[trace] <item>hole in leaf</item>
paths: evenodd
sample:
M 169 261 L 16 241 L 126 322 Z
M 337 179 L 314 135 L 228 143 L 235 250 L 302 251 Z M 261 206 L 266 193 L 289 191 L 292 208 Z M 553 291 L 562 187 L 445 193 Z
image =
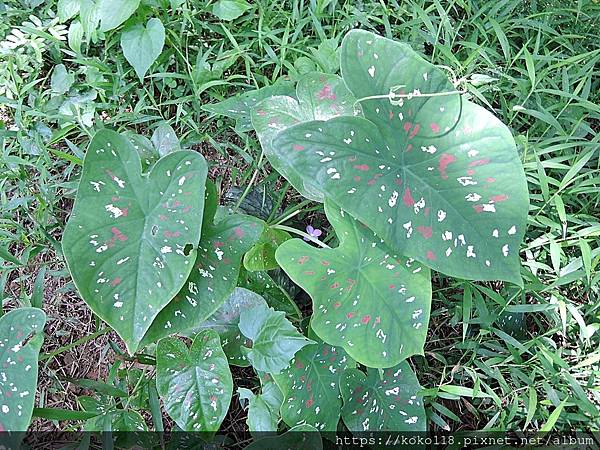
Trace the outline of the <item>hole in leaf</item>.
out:
M 152 236 L 156 236 L 158 232 L 158 227 L 157 225 L 153 225 L 151 229 L 151 234 Z
M 188 243 L 189 244 L 186 244 L 183 250 L 185 256 L 189 256 L 193 248 L 193 245 Z

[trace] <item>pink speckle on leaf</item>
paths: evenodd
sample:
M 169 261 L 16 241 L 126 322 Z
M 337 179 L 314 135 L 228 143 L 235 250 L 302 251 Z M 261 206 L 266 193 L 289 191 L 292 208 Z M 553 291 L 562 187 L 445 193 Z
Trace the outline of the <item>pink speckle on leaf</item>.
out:
M 371 319 L 371 317 L 370 315 L 366 315 L 362 317 L 361 322 L 362 323 L 364 324 L 368 324 Z
M 369 166 L 366 164 L 362 164 L 358 165 L 354 165 L 354 168 L 361 171 L 367 171 L 369 170 Z
M 354 316 L 354 312 L 348 312 L 346 315 L 347 318 L 350 319 Z
M 404 131 L 408 133 L 412 126 L 412 123 L 411 122 L 407 122 L 403 124 Z
M 178 237 L 182 234 L 179 231 L 173 232 L 166 230 L 165 229 L 164 233 L 163 233 L 165 238 L 169 238 Z
M 404 192 L 402 199 L 403 202 L 406 207 L 412 207 L 415 203 L 415 201 L 412 195 L 411 191 L 409 187 L 407 187 Z
M 448 179 L 448 176 L 446 172 L 448 165 L 456 161 L 456 157 L 453 155 L 447 153 L 443 153 L 440 157 L 439 162 L 439 166 L 438 168 L 442 179 Z
M 428 226 L 419 226 L 415 229 L 426 239 L 428 239 L 432 237 L 432 227 Z
M 478 159 L 480 160 L 476 160 L 469 163 L 469 167 L 473 167 L 485 165 L 489 163 L 490 161 L 490 159 Z
M 336 96 L 331 87 L 329 84 L 325 84 L 323 88 L 319 91 L 317 95 L 319 100 L 335 100 Z
M 409 139 L 412 139 L 419 133 L 420 129 L 420 124 L 415 124 L 414 128 L 412 130 L 409 135 Z
M 122 280 L 120 277 L 116 277 L 111 283 L 111 286 L 114 287 L 120 284 Z
M 243 229 L 239 226 L 237 226 L 234 230 L 235 236 L 239 238 L 243 238 L 245 235 L 245 233 Z
M 305 149 L 305 147 L 301 145 L 297 144 L 293 144 L 292 148 L 293 148 L 294 151 L 301 151 Z
M 490 200 L 494 202 L 500 202 L 508 200 L 508 196 L 505 194 L 500 194 L 498 195 L 497 195 L 490 197 Z
M 431 130 L 435 133 L 438 133 L 440 130 L 440 128 L 438 124 L 436 123 L 431 123 L 430 126 Z
M 111 229 L 111 233 L 112 231 L 114 237 L 112 238 L 123 242 L 126 241 L 127 241 L 128 237 L 121 232 L 117 227 L 112 227 Z
M 435 260 L 437 259 L 436 256 L 433 251 L 429 250 L 428 250 L 426 254 L 427 259 L 430 260 Z
M 303 256 L 298 259 L 298 264 L 302 265 L 307 262 L 310 258 L 309 256 Z

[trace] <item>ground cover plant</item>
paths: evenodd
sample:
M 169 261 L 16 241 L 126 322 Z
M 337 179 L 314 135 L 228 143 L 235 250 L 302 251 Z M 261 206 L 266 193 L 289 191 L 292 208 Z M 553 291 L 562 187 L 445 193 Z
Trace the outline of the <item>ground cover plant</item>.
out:
M 0 431 L 49 430 L 124 431 L 201 431 L 203 439 L 244 448 L 319 448 L 330 445 L 328 432 L 516 430 L 541 431 L 597 430 L 599 423 L 599 209 L 598 93 L 600 5 L 593 1 L 495 2 L 418 0 L 398 3 L 222 1 L 13 0 L 1 2 L 0 86 L 2 161 L 2 276 Z M 152 435 L 120 436 L 117 446 L 161 445 Z

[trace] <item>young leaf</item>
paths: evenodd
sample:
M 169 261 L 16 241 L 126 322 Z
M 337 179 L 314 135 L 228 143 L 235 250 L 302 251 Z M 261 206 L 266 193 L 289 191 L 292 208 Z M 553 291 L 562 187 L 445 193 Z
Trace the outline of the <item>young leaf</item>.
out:
M 511 133 L 497 118 L 483 108 L 460 97 L 443 72 L 421 58 L 407 46 L 358 29 L 347 34 L 342 44 L 342 72 L 345 83 L 354 95 L 360 99 L 364 117 L 337 117 L 324 122 L 306 122 L 281 131 L 272 142 L 276 164 L 282 160 L 301 177 L 306 188 L 321 192 L 368 226 L 397 252 L 412 257 L 445 274 L 468 279 L 509 281 L 520 284 L 519 245 L 524 235 L 528 208 L 527 184 Z M 411 94 L 411 99 L 395 98 L 395 93 Z M 444 93 L 431 98 L 420 94 Z
M 269 308 L 265 305 L 258 305 L 252 308 L 244 310 L 240 313 L 239 328 L 244 336 L 252 341 L 251 349 L 245 347 L 241 349 L 254 368 L 260 371 L 276 374 L 289 365 L 290 361 L 298 350 L 313 342 L 300 334 L 297 330 L 285 317 L 285 313 Z
M 329 344 L 343 347 L 350 356 L 360 363 L 370 367 L 392 367 L 413 354 L 422 354 L 427 332 L 431 302 L 431 286 L 429 270 L 413 260 L 400 257 L 393 252 L 371 231 L 331 202 L 325 201 L 325 211 L 340 240 L 339 248 L 332 249 L 319 249 L 298 239 L 288 241 L 278 248 L 276 255 L 277 260 L 286 273 L 313 298 L 313 315 L 310 326 L 319 337 Z
M 243 262 L 245 270 L 252 271 L 263 271 L 275 269 L 279 267 L 275 258 L 275 251 L 282 243 L 292 238 L 286 231 L 272 228 L 266 228 L 263 232 L 259 240 L 244 256 Z
M 215 104 L 210 104 L 202 106 L 203 110 L 235 119 L 236 121 L 236 128 L 240 131 L 252 131 L 251 112 L 257 103 L 271 96 L 286 95 L 293 95 L 294 90 L 292 84 L 287 81 L 279 81 L 274 84 L 258 89 L 244 92 Z
M 51 82 L 51 88 L 54 93 L 59 94 L 63 94 L 67 92 L 71 87 L 74 82 L 74 75 L 68 72 L 66 68 L 63 64 L 58 64 L 54 69 L 52 73 Z
M 137 9 L 140 3 L 140 0 L 101 0 L 100 9 L 100 30 L 105 32 L 116 28 L 128 19 Z
M 175 338 L 166 338 L 159 341 L 157 349 L 157 388 L 168 414 L 183 431 L 217 432 L 229 406 L 233 389 L 233 383 L 226 357 L 221 347 L 218 334 L 210 329 L 198 334 L 189 350 L 184 343 Z
M 259 295 L 246 289 L 237 287 L 219 308 L 203 324 L 198 327 L 198 330 L 207 329 L 211 329 L 217 332 L 220 336 L 224 351 L 228 358 L 229 364 L 244 367 L 250 365 L 240 348 L 246 344 L 246 340 L 241 333 L 238 326 L 241 312 L 259 305 L 267 306 L 267 302 Z
M 341 391 L 344 402 L 344 406 L 342 410 L 342 418 L 346 426 L 353 432 L 378 431 L 411 432 L 426 431 L 426 419 L 422 399 L 417 393 L 422 388 L 408 363 L 404 361 L 395 367 L 386 369 L 381 377 L 377 369 L 368 369 L 367 375 L 356 369 L 348 369 L 341 378 Z
M 180 142 L 172 127 L 167 122 L 163 122 L 154 130 L 151 141 L 159 155 L 162 157 L 169 153 L 176 151 L 181 150 Z
M 81 296 L 95 313 L 113 327 L 125 342 L 129 352 L 133 353 L 155 317 L 181 288 L 192 269 L 200 236 L 207 164 L 200 154 L 188 151 L 176 152 L 168 155 L 157 162 L 147 176 L 142 176 L 139 156 L 127 138 L 109 130 L 101 130 L 94 136 L 87 151 L 75 204 L 63 236 L 62 245 L 68 267 Z M 188 253 L 187 245 L 193 247 Z
M 340 418 L 342 403 L 340 393 L 340 377 L 347 368 L 356 366 L 343 349 L 319 342 L 305 347 L 297 353 L 289 367 L 279 374 L 274 374 L 273 378 L 283 393 L 285 398 L 281 412 L 283 421 L 290 426 L 305 423 L 315 427 L 318 431 L 335 431 Z
M 151 18 L 145 26 L 140 23 L 127 27 L 123 32 L 121 36 L 121 46 L 124 56 L 134 69 L 141 82 L 146 73 L 162 52 L 165 39 L 165 29 L 159 18 Z
M 192 329 L 200 325 L 219 308 L 235 288 L 240 270 L 242 256 L 258 239 L 264 227 L 264 223 L 258 219 L 243 215 L 229 215 L 215 225 L 205 225 L 194 266 L 182 289 L 175 297 L 158 315 L 144 338 L 142 345 L 157 341 L 162 337 Z
M 212 6 L 212 13 L 220 19 L 226 21 L 230 21 L 235 19 L 239 17 L 247 10 L 251 8 L 250 4 L 244 0 L 219 0 Z
M 278 152 L 272 147 L 272 140 L 277 133 L 298 123 L 316 120 L 325 120 L 342 115 L 353 115 L 355 99 L 339 76 L 313 72 L 305 75 L 299 80 L 296 90 L 297 100 L 288 96 L 276 96 L 270 97 L 259 103 L 252 111 L 251 120 L 265 154 L 275 169 L 280 173 L 304 196 L 315 201 L 323 201 L 323 194 L 304 183 L 302 176 L 296 172 L 295 168 L 286 163 L 286 159 L 279 156 Z M 332 155 L 323 154 L 321 159 L 329 159 Z
M 42 310 L 35 308 L 20 308 L 9 312 L 0 317 L 0 336 L 2 336 L 2 344 L 0 348 L 0 432 L 11 431 L 26 431 L 31 421 L 36 391 L 38 371 L 37 367 L 39 353 L 43 340 L 43 330 L 46 318 L 45 314 Z
M 283 396 L 280 390 L 273 381 L 268 381 L 262 386 L 260 394 L 256 395 L 248 389 L 242 388 L 238 388 L 238 392 L 240 401 L 244 400 L 248 401 L 248 412 L 246 422 L 251 432 L 270 432 L 277 431 L 277 427 L 280 413 L 279 412 L 283 402 Z

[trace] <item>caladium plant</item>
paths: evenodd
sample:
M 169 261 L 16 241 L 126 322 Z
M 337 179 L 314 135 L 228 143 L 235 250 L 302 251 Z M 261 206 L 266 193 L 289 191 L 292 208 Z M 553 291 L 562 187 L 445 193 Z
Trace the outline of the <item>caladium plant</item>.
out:
M 63 236 L 63 251 L 74 282 L 83 298 L 94 312 L 108 323 L 123 339 L 130 353 L 134 352 L 156 316 L 178 292 L 193 269 L 201 227 L 207 164 L 199 153 L 184 151 L 171 153 L 160 159 L 146 176 L 142 176 L 140 159 L 135 149 L 128 139 L 112 131 L 104 130 L 95 135 L 87 151 L 74 207 Z

